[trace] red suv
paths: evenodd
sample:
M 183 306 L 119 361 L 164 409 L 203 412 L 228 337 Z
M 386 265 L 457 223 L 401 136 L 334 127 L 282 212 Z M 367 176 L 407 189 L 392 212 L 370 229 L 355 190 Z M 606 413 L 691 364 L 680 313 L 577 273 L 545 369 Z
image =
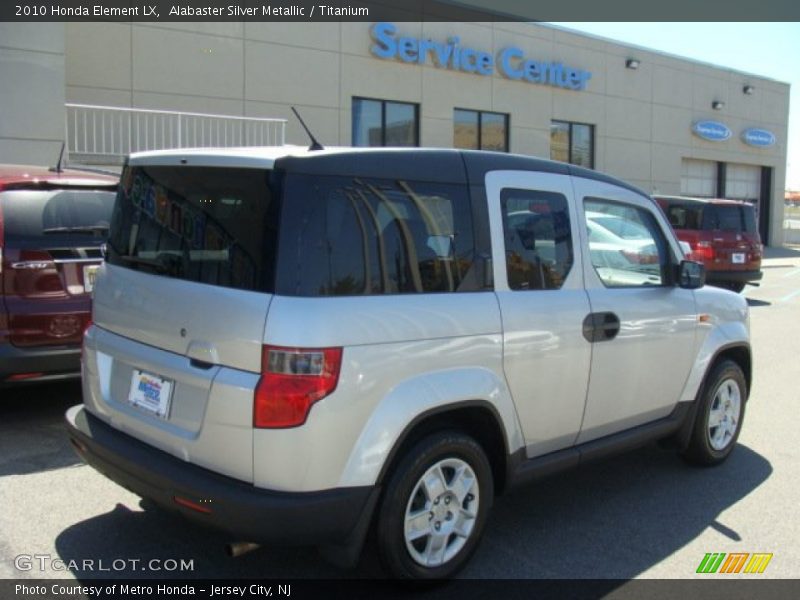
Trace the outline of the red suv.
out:
M 71 170 L 52 171 L 45 168 L 20 165 L 0 165 L 0 387 L 22 382 L 46 381 L 80 377 L 80 347 L 83 331 L 90 322 L 91 294 L 95 272 L 102 261 L 101 246 L 107 237 L 118 181 L 117 177 Z
M 680 240 L 688 243 L 691 248 L 690 258 L 705 264 L 708 283 L 738 292 L 747 284 L 761 279 L 762 244 L 756 225 L 754 206 L 746 202 L 717 199 L 706 199 L 672 196 L 658 196 L 654 198 L 662 208 Z

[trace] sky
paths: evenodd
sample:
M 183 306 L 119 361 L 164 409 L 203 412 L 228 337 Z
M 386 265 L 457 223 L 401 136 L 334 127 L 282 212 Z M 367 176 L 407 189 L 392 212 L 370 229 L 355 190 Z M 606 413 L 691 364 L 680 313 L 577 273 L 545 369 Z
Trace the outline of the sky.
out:
M 800 23 L 733 22 L 719 23 L 655 23 L 633 22 L 624 23 L 602 22 L 562 22 L 552 24 L 623 42 L 766 77 L 791 84 L 786 189 L 800 191 Z

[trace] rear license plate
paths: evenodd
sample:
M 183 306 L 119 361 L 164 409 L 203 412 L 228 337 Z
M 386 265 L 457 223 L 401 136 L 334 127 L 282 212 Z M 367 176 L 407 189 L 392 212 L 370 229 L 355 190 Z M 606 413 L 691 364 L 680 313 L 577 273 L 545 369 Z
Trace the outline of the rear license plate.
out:
M 164 419 L 168 418 L 170 405 L 173 382 L 155 375 L 135 369 L 132 376 L 132 381 L 128 399 L 130 404 L 158 417 Z
M 745 254 L 743 253 L 736 253 L 732 254 L 732 263 L 735 264 L 744 264 L 745 262 Z
M 83 267 L 83 275 L 84 289 L 87 293 L 93 290 L 99 265 L 88 265 Z

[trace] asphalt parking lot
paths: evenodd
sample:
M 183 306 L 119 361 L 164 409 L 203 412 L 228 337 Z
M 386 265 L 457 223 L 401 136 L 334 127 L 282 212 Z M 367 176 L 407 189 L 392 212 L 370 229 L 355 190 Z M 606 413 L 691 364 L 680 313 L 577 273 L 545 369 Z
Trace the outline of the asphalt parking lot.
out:
M 800 250 L 772 249 L 764 263 L 763 286 L 745 291 L 750 304 L 755 364 L 755 381 L 738 447 L 726 464 L 714 469 L 689 468 L 673 453 L 653 445 L 626 455 L 557 476 L 498 499 L 480 549 L 462 576 L 466 578 L 692 578 L 706 552 L 773 553 L 773 558 L 761 578 L 800 578 L 799 518 L 800 442 L 796 417 L 800 399 L 797 362 L 800 354 Z M 0 391 L 0 578 L 184 577 L 197 578 L 311 578 L 374 577 L 381 573 L 369 552 L 355 573 L 333 568 L 307 548 L 263 548 L 236 559 L 227 558 L 222 548 L 229 540 L 148 505 L 81 463 L 66 440 L 62 424 L 63 411 L 81 400 L 77 383 Z M 89 560 L 106 567 L 126 565 L 108 572 L 81 568 Z M 74 561 L 80 568 L 61 570 L 51 560 Z M 191 562 L 189 572 L 171 571 L 172 563 Z M 36 555 L 50 558 L 25 560 Z

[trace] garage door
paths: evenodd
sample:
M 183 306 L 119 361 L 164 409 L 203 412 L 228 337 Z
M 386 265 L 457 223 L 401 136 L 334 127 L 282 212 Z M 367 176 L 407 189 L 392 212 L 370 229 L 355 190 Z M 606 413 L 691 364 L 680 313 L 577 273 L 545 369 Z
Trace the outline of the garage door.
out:
M 728 163 L 726 167 L 726 175 L 725 194 L 727 198 L 731 199 L 748 200 L 754 202 L 759 198 L 761 185 L 761 167 L 757 166 L 731 163 Z
M 757 166 L 731 163 L 728 163 L 726 167 L 725 188 L 725 197 L 729 199 L 734 199 L 747 201 L 754 204 L 757 222 L 759 222 L 759 200 L 761 192 L 761 167 Z
M 690 159 L 682 159 L 681 188 L 681 195 L 699 197 L 715 197 L 717 194 L 717 163 L 713 161 Z

